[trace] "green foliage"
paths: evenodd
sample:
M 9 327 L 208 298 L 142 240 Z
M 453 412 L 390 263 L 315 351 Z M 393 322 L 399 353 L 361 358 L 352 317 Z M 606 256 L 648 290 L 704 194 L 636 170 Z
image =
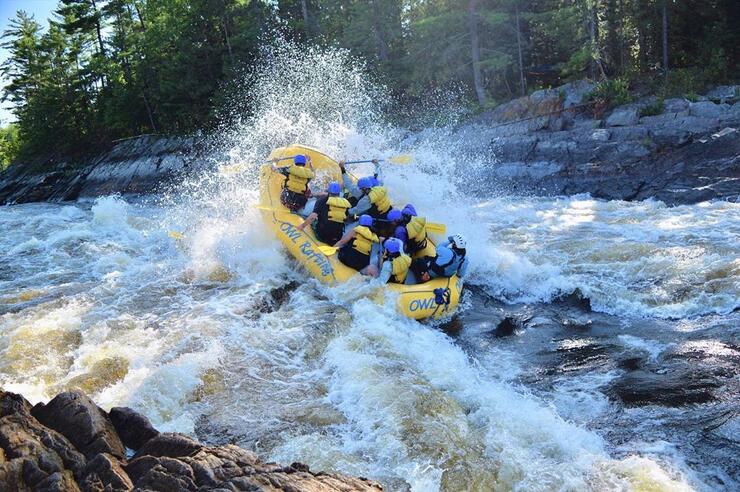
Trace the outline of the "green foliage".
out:
M 629 81 L 624 78 L 616 78 L 603 81 L 596 85 L 593 91 L 587 96 L 587 100 L 600 102 L 612 107 L 628 104 L 632 102 L 633 98 L 629 91 Z
M 658 100 L 641 108 L 640 113 L 640 117 L 649 116 L 654 116 L 662 114 L 665 110 L 665 105 L 663 99 L 658 99 Z
M 20 148 L 20 142 L 17 125 L 11 124 L 4 127 L 0 127 L 0 170 L 5 169 L 18 155 Z
M 526 94 L 536 87 L 555 87 L 567 81 L 586 77 L 601 81 L 590 98 L 612 106 L 631 102 L 628 81 L 649 78 L 662 97 L 693 96 L 710 84 L 738 81 L 740 34 L 733 21 L 734 2 L 724 0 L 668 2 L 668 67 L 663 67 L 663 0 L 246 0 L 59 0 L 57 12 L 47 28 L 21 11 L 1 38 L 10 55 L 0 67 L 6 81 L 2 98 L 13 103 L 21 151 L 36 154 L 85 152 L 109 144 L 110 140 L 145 133 L 184 133 L 211 127 L 233 79 L 256 58 L 262 43 L 269 42 L 275 33 L 300 43 L 341 46 L 364 60 L 398 99 L 414 105 L 444 91 L 462 94 L 479 109 Z M 658 105 L 642 111 L 659 111 Z

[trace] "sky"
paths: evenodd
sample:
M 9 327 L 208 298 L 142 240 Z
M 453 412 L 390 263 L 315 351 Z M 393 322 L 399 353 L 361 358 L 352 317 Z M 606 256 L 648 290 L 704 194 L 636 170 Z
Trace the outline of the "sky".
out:
M 52 11 L 56 9 L 59 0 L 0 0 L 0 32 L 3 32 L 9 28 L 10 24 L 10 19 L 14 18 L 17 10 L 24 10 L 30 14 L 33 14 L 36 20 L 43 26 L 47 25 L 47 20 L 51 15 Z M 14 120 L 9 103 L 3 103 L 0 109 L 0 126 L 4 125 Z M 8 56 L 8 51 L 0 46 L 0 63 L 5 61 Z M 4 86 L 7 82 L 4 79 L 0 79 L 0 83 Z

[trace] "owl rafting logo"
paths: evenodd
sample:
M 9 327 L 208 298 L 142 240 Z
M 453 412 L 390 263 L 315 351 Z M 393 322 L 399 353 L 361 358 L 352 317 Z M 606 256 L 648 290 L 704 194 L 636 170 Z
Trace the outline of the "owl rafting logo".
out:
M 304 257 L 307 263 L 315 263 L 320 269 L 321 275 L 325 277 L 333 274 L 333 268 L 327 257 L 319 251 L 314 249 L 314 247 L 310 241 L 304 241 L 299 247 L 300 254 Z M 287 222 L 281 222 L 279 229 L 293 244 L 298 244 L 301 239 L 306 237 L 303 232 L 299 230 L 293 225 Z

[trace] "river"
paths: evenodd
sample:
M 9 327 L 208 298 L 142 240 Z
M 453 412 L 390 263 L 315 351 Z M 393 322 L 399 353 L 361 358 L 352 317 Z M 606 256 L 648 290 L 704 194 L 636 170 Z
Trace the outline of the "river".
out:
M 719 202 L 669 208 L 656 201 L 633 202 L 599 201 L 586 196 L 539 198 L 512 195 L 492 184 L 488 195 L 466 193 L 466 168 L 495 165 L 490 156 L 439 123 L 415 132 L 386 123 L 382 88 L 366 81 L 364 68 L 342 52 L 315 50 L 305 54 L 282 46 L 265 67 L 250 76 L 257 108 L 250 117 L 230 124 L 215 142 L 213 170 L 143 199 L 109 196 L 89 202 L 24 204 L 0 209 L 0 386 L 38 403 L 72 386 L 84 389 L 104 408 L 126 404 L 146 414 L 160 430 L 185 432 L 211 443 L 234 442 L 272 459 L 374 478 L 391 490 L 736 490 L 740 485 L 740 369 L 740 204 Z M 257 211 L 256 165 L 270 147 L 294 141 L 309 143 L 341 158 L 411 153 L 416 160 L 408 166 L 383 166 L 383 177 L 396 203 L 412 202 L 431 219 L 467 236 L 473 266 L 459 315 L 443 323 L 417 323 L 369 300 L 364 281 L 328 288 L 308 278 L 270 236 Z M 219 165 L 246 165 L 244 172 L 219 172 Z

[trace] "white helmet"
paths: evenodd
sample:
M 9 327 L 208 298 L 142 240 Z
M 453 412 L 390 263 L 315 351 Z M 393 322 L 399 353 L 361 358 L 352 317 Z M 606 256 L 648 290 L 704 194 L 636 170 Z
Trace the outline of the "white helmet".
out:
M 460 234 L 456 234 L 452 236 L 451 235 L 450 239 L 454 246 L 459 249 L 465 249 L 466 247 L 467 242 L 464 236 Z

